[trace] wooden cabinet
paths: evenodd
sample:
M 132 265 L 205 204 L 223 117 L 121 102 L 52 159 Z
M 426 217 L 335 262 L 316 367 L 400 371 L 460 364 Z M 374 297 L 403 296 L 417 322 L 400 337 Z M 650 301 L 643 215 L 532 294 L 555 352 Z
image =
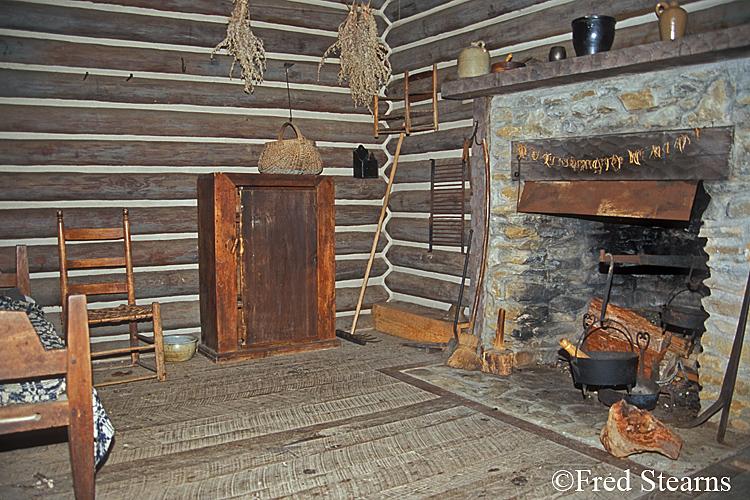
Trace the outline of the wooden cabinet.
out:
M 215 361 L 257 358 L 277 354 L 338 347 L 341 343 L 335 336 L 334 185 L 331 176 L 214 173 L 200 176 L 198 182 L 198 213 L 200 308 L 202 331 L 201 352 Z

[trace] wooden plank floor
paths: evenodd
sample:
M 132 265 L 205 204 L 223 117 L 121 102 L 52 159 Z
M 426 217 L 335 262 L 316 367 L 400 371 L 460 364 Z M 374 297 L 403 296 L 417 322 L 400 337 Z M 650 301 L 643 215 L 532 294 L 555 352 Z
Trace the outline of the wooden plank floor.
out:
M 605 453 L 538 432 L 521 422 L 494 417 L 490 408 L 411 382 L 393 366 L 442 363 L 440 355 L 402 346 L 400 339 L 377 333 L 383 342 L 361 346 L 344 342 L 342 348 L 217 365 L 198 355 L 187 363 L 169 364 L 167 382 L 145 381 L 99 389 L 100 397 L 116 428 L 116 440 L 108 459 L 96 476 L 97 497 L 101 499 L 211 499 L 238 498 L 396 499 L 543 498 L 561 496 L 553 487 L 551 478 L 557 470 L 589 469 L 593 475 L 618 475 L 633 463 L 611 459 Z M 35 498 L 73 498 L 67 443 L 63 442 L 0 451 L 0 500 Z M 571 498 L 597 498 L 597 492 L 567 492 Z M 634 486 L 634 491 L 618 494 L 618 498 L 635 498 L 643 494 Z

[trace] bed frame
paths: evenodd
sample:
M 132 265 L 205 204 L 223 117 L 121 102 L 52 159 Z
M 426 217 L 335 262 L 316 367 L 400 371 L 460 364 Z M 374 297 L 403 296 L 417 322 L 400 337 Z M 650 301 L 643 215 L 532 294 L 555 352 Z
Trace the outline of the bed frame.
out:
M 68 348 L 45 350 L 26 313 L 14 311 L 0 311 L 0 383 L 17 382 L 37 379 L 66 377 L 67 383 L 67 396 L 52 402 L 8 405 L 0 408 L 0 435 L 67 425 L 75 495 L 77 499 L 93 499 L 95 494 L 94 479 L 94 442 L 92 388 L 89 336 L 86 308 L 86 297 L 82 295 L 71 295 L 68 299 Z M 16 246 L 16 273 L 0 273 L 0 287 L 18 287 L 26 296 L 30 295 L 30 285 L 27 254 L 25 246 Z

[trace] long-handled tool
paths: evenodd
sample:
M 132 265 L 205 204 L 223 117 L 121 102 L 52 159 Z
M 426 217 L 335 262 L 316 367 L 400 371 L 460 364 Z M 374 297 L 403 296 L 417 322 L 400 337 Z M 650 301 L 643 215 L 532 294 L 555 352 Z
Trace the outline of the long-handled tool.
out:
M 455 352 L 451 355 L 446 364 L 451 367 L 469 370 L 478 370 L 482 368 L 483 361 L 478 352 L 482 349 L 480 337 L 474 334 L 474 329 L 480 304 L 487 257 L 489 232 L 490 228 L 490 177 L 489 152 L 485 138 L 482 141 L 485 164 L 485 220 L 482 251 L 479 266 L 478 278 L 475 289 L 475 293 L 468 330 L 459 335 L 459 345 Z
M 728 423 L 729 414 L 741 357 L 750 306 L 750 275 L 746 287 L 736 333 L 733 343 L 719 396 L 715 402 L 693 420 L 681 427 L 688 428 L 695 427 L 701 425 L 714 415 L 720 410 L 722 410 L 717 437 L 719 443 L 724 443 L 724 438 Z
M 462 276 L 459 292 L 455 317 L 454 315 L 453 329 L 454 337 L 449 340 L 443 353 L 443 357 L 447 359 L 453 354 L 458 346 L 459 340 L 458 323 L 463 307 L 462 302 L 469 261 L 470 259 L 471 243 L 473 236 L 473 229 L 470 230 Z
M 336 335 L 341 338 L 358 343 L 363 344 L 369 341 L 376 341 L 373 337 L 369 336 L 355 334 L 356 328 L 374 259 L 379 239 L 380 234 L 387 210 L 389 198 L 392 186 L 405 133 L 402 132 L 399 136 L 397 147 L 386 191 L 378 224 L 369 258 L 362 285 L 351 329 L 349 333 L 342 330 L 336 330 Z

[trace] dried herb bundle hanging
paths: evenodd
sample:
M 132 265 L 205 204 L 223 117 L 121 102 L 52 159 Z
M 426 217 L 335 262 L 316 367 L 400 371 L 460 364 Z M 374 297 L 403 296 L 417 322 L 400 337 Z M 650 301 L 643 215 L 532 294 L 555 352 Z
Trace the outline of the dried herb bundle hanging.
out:
M 338 50 L 341 68 L 338 77 L 339 84 L 348 82 L 355 105 L 370 106 L 370 102 L 381 86 L 385 85 L 391 76 L 391 67 L 387 56 L 388 48 L 380 42 L 376 22 L 369 5 L 352 3 L 347 19 L 339 26 L 337 42 L 327 49 L 320 62 L 318 69 L 318 75 L 328 55 Z
M 235 0 L 235 7 L 229 19 L 226 38 L 213 49 L 211 57 L 220 49 L 226 47 L 228 53 L 234 57 L 230 71 L 230 79 L 236 62 L 242 67 L 241 76 L 245 83 L 244 91 L 249 93 L 254 90 L 254 85 L 263 82 L 263 74 L 266 68 L 266 56 L 262 41 L 253 35 L 251 30 L 247 4 L 249 0 Z

